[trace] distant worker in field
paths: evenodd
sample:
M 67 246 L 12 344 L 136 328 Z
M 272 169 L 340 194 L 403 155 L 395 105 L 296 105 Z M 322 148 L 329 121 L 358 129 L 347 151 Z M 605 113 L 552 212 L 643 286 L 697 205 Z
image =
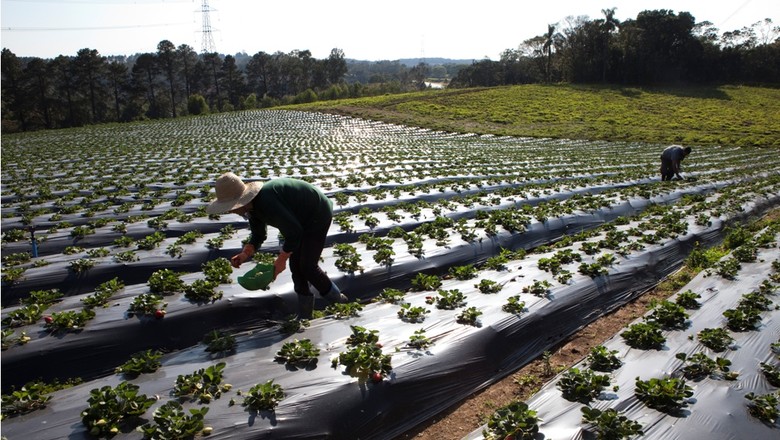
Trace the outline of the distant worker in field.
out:
M 235 173 L 228 172 L 220 176 L 215 183 L 216 200 L 206 207 L 206 212 L 210 214 L 231 213 L 241 215 L 249 221 L 251 235 L 241 252 L 231 258 L 232 267 L 237 268 L 252 257 L 266 239 L 268 225 L 277 228 L 285 239 L 280 253 L 274 262 L 274 278 L 285 270 L 288 259 L 295 291 L 298 297 L 300 319 L 311 319 L 314 300 L 309 283 L 329 302 L 346 302 L 347 298 L 319 266 L 319 261 L 332 220 L 332 201 L 322 191 L 305 181 L 287 178 L 274 179 L 265 183 L 259 182 L 244 183 Z
M 686 158 L 692 151 L 691 147 L 682 147 L 675 144 L 664 149 L 660 157 L 661 159 L 661 167 L 660 169 L 662 181 L 671 181 L 674 176 L 680 179 L 683 179 L 680 173 L 682 160 Z

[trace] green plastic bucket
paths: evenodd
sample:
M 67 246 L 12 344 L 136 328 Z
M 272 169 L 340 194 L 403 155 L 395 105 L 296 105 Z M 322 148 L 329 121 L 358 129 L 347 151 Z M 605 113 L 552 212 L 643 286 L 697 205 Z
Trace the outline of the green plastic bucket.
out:
M 274 271 L 273 265 L 259 263 L 252 269 L 243 275 L 237 278 L 238 283 L 247 290 L 257 290 L 261 289 L 266 290 L 271 282 L 273 281 Z

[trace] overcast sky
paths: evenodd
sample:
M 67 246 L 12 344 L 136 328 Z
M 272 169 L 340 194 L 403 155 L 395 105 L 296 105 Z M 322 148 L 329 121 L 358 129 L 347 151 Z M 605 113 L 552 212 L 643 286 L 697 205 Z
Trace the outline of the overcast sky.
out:
M 515 49 L 525 40 L 546 32 L 548 24 L 564 23 L 567 17 L 586 16 L 592 19 L 603 17 L 601 9 L 616 8 L 615 16 L 620 20 L 634 18 L 643 10 L 669 9 L 675 12 L 690 12 L 698 22 L 711 21 L 721 32 L 736 30 L 769 17 L 780 26 L 780 0 L 564 0 L 546 1 L 496 0 L 467 1 L 275 0 L 209 0 L 208 14 L 214 46 L 217 52 L 224 54 L 309 50 L 315 58 L 327 58 L 333 48 L 342 49 L 347 58 L 365 60 L 393 60 L 404 58 L 498 59 L 505 49 Z M 186 43 L 199 53 L 203 47 L 203 25 L 202 0 L 1 0 L 2 45 L 17 55 L 50 58 L 60 55 L 74 55 L 82 48 L 97 49 L 101 55 L 129 55 L 145 52 L 155 52 L 159 41 L 168 40 L 178 46 Z

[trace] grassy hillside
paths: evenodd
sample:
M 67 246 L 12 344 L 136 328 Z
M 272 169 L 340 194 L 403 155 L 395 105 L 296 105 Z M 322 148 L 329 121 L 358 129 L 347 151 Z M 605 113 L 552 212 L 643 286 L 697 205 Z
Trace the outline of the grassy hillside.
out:
M 780 147 L 780 89 L 735 86 L 669 88 L 626 88 L 614 86 L 567 85 L 522 85 L 507 87 L 434 91 L 298 105 L 290 108 L 336 113 L 448 131 L 520 136 L 635 141 L 705 145 Z

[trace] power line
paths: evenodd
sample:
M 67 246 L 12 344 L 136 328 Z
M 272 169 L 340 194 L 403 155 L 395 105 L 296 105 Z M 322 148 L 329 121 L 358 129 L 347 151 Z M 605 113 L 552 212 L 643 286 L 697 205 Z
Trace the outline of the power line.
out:
M 101 30 L 108 30 L 131 29 L 145 28 L 162 27 L 174 26 L 189 25 L 190 23 L 181 22 L 183 23 L 166 23 L 158 24 L 136 25 L 114 26 L 79 27 L 1 27 L 2 31 L 15 32 L 28 32 L 51 31 L 78 31 Z

